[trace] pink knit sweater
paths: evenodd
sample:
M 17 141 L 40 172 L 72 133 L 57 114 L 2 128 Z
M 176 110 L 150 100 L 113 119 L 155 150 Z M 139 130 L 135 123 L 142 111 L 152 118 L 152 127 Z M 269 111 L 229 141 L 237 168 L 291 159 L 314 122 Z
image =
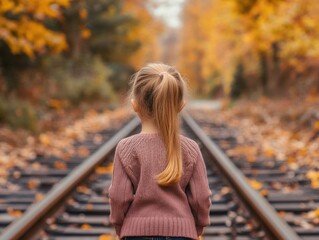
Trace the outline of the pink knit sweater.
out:
M 180 182 L 174 186 L 164 187 L 159 186 L 153 178 L 157 174 L 164 170 L 166 165 L 166 150 L 163 142 L 158 133 L 139 133 L 123 139 L 118 144 L 115 151 L 112 180 L 111 184 L 108 190 L 108 196 L 110 199 L 110 221 L 115 228 L 117 235 L 121 238 L 127 236 L 181 236 L 196 239 L 201 235 L 205 226 L 210 225 L 211 190 L 209 188 L 206 169 L 198 144 L 193 140 L 181 135 L 181 141 L 183 165 L 183 175 Z

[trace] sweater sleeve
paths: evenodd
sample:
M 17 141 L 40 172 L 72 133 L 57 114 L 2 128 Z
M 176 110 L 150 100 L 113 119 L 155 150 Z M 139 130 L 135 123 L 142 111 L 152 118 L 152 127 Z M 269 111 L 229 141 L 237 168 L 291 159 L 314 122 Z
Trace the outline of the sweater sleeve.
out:
M 130 205 L 134 199 L 133 188 L 132 184 L 125 170 L 125 168 L 121 160 L 119 148 L 119 143 L 116 148 L 114 157 L 113 166 L 113 172 L 112 177 L 111 184 L 108 190 L 108 195 L 110 203 L 110 214 L 109 218 L 110 222 L 115 228 L 117 235 L 120 235 L 121 228 L 124 220 L 125 215 Z
M 186 194 L 195 220 L 196 228 L 198 236 L 202 234 L 204 227 L 210 225 L 210 217 L 211 197 L 212 193 L 209 187 L 207 176 L 207 173 L 204 161 L 198 145 L 196 144 L 197 155 L 196 160 L 194 166 L 193 173 L 188 184 L 186 188 Z

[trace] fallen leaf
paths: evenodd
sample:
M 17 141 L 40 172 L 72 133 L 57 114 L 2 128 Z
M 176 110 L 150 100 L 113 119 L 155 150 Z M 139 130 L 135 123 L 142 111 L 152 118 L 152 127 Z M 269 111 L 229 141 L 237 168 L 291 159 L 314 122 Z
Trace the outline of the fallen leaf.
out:
M 37 188 L 40 184 L 40 180 L 36 178 L 34 178 L 30 179 L 27 183 L 27 188 L 31 190 Z
M 36 201 L 40 201 L 44 199 L 44 194 L 42 193 L 36 193 L 35 195 L 35 199 Z
M 85 205 L 85 209 L 91 211 L 92 211 L 94 207 L 93 206 L 91 203 L 89 203 Z
M 82 146 L 78 148 L 78 156 L 83 157 L 87 157 L 90 153 L 90 151 L 85 147 Z
M 7 213 L 11 215 L 12 216 L 19 217 L 23 214 L 22 211 L 18 210 L 14 210 L 13 208 L 8 208 L 7 211 Z
M 49 145 L 50 141 L 50 138 L 47 136 L 49 135 L 47 135 L 43 133 L 44 134 L 40 134 L 39 139 L 41 143 L 45 145 Z
M 90 229 L 93 227 L 91 225 L 87 224 L 82 224 L 81 227 L 81 229 Z
M 248 179 L 249 184 L 255 189 L 258 190 L 262 188 L 263 186 L 264 185 L 260 182 L 256 180 L 252 179 Z
M 67 166 L 64 162 L 60 161 L 55 161 L 54 164 L 54 168 L 56 169 L 63 170 L 67 169 Z
M 102 234 L 104 235 L 100 235 L 98 240 L 111 240 L 114 238 L 112 237 L 114 236 L 110 235 Z

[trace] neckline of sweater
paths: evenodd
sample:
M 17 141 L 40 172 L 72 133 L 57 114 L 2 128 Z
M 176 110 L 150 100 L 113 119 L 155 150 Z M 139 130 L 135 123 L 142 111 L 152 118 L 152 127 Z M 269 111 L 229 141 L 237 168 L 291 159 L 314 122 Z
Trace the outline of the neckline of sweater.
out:
M 138 135 L 143 136 L 158 136 L 161 134 L 157 132 L 141 132 L 139 133 L 138 134 Z

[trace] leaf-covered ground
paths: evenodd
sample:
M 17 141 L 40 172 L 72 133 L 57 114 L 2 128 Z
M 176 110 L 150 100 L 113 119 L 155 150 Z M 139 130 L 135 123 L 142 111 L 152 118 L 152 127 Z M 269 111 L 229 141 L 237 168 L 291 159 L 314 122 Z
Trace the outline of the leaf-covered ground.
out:
M 307 175 L 312 179 L 313 186 L 319 187 L 319 97 L 313 96 L 308 96 L 307 98 L 295 100 L 288 99 L 282 100 L 273 100 L 266 98 L 261 98 L 256 101 L 243 100 L 238 102 L 231 107 L 225 107 L 220 111 L 215 111 L 212 115 L 211 110 L 207 109 L 210 113 L 202 113 L 203 118 L 211 118 L 212 121 L 218 123 L 225 123 L 229 126 L 239 130 L 239 134 L 237 139 L 241 145 L 231 150 L 228 154 L 242 154 L 247 156 L 250 161 L 255 161 L 257 157 L 261 155 L 288 162 L 290 167 L 294 169 L 304 165 L 310 166 L 314 170 Z
M 98 144 L 101 143 L 102 139 L 98 132 L 105 129 L 112 129 L 120 127 L 123 123 L 123 119 L 127 119 L 131 113 L 125 108 L 120 108 L 113 111 L 108 110 L 102 113 L 98 113 L 93 110 L 87 112 L 83 118 L 79 119 L 69 118 L 66 113 L 65 118 L 55 119 L 55 126 L 59 125 L 60 127 L 53 130 L 44 132 L 38 135 L 33 135 L 25 131 L 13 131 L 5 127 L 0 127 L 0 186 L 5 184 L 8 170 L 13 167 L 20 167 L 18 168 L 30 167 L 29 161 L 39 156 L 54 156 L 66 160 L 73 156 L 86 157 L 89 153 L 88 149 L 84 148 L 76 148 L 72 145 L 77 141 L 84 141 L 89 133 L 97 133 L 94 137 L 94 143 Z M 41 167 L 41 165 L 33 162 L 31 168 L 36 169 Z M 63 168 L 63 166 L 56 166 L 56 168 Z
M 315 189 L 319 189 L 319 97 L 313 96 L 309 96 L 305 98 L 295 100 L 289 99 L 273 100 L 266 98 L 261 98 L 255 101 L 247 100 L 237 101 L 231 108 L 227 102 L 221 110 L 213 110 L 210 108 L 194 109 L 191 114 L 199 120 L 215 123 L 217 126 L 224 125 L 234 130 L 235 135 L 238 145 L 225 151 L 228 156 L 243 156 L 247 161 L 252 163 L 262 158 L 266 161 L 270 159 L 286 162 L 288 167 L 281 171 L 296 170 L 305 166 L 307 170 L 306 177 L 310 180 L 311 188 Z M 299 225 L 307 223 L 303 228 L 310 228 L 315 225 L 319 225 L 319 208 L 304 214 Z M 257 190 L 262 189 L 262 183 L 250 178 L 250 184 Z M 278 183 L 282 191 L 292 191 L 294 189 L 284 188 Z M 279 215 L 284 215 L 288 219 L 290 215 L 280 211 Z M 204 129 L 209 134 L 210 129 Z M 308 223 L 303 219 L 309 219 Z M 265 194 L 262 190 L 260 193 Z

